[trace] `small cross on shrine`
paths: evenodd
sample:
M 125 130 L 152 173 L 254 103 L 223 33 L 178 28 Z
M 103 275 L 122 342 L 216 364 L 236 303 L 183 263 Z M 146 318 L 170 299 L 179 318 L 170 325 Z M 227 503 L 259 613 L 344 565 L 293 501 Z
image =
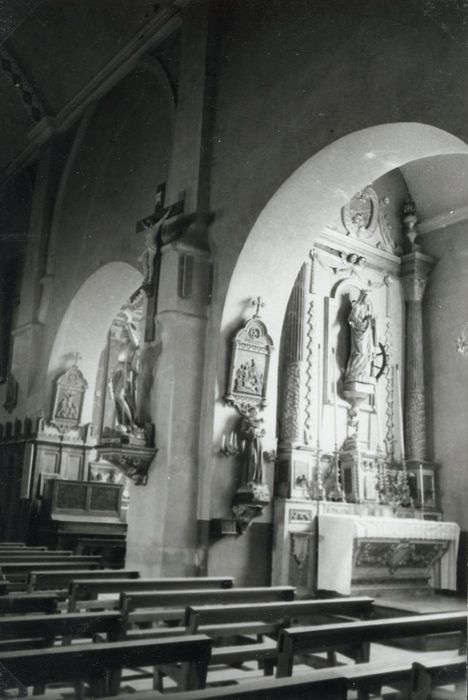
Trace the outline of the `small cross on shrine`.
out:
M 260 316 L 260 309 L 264 307 L 265 307 L 265 303 L 260 296 L 259 296 L 254 299 L 252 299 L 251 304 L 256 307 L 256 312 L 255 310 L 254 318 L 256 318 Z
M 82 357 L 79 352 L 75 352 L 74 355 L 74 362 L 73 366 L 76 367 L 77 367 L 79 361 L 82 360 Z
M 136 233 L 145 232 L 145 250 L 140 258 L 145 276 L 141 288 L 148 298 L 145 331 L 145 341 L 154 341 L 154 318 L 157 312 L 157 308 L 161 263 L 163 245 L 178 238 L 183 232 L 181 216 L 184 210 L 184 198 L 172 205 L 165 207 L 165 184 L 161 184 L 157 188 L 153 213 L 136 223 Z M 176 217 L 180 217 L 175 221 L 170 221 Z

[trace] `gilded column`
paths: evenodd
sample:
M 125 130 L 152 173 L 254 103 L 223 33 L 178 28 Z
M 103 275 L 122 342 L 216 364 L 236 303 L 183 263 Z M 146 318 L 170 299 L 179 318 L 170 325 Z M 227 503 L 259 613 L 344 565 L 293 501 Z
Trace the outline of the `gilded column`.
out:
M 422 461 L 426 460 L 426 425 L 424 375 L 424 356 L 423 335 L 422 302 L 428 276 L 435 262 L 434 258 L 415 250 L 402 258 L 401 279 L 406 305 L 405 338 L 405 368 L 404 411 L 405 455 L 407 461 L 417 460 Z

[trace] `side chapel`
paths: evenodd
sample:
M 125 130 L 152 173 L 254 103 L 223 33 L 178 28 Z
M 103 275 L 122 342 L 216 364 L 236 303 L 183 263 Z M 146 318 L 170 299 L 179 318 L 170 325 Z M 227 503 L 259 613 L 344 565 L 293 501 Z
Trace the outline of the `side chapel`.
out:
M 466 587 L 468 410 L 468 162 L 467 91 L 461 90 L 468 68 L 467 46 L 456 13 L 441 16 L 431 2 L 388 0 L 352 3 L 292 0 L 172 1 L 120 0 L 112 6 L 92 0 L 44 0 L 23 13 L 21 4 L 12 12 L 0 48 L 2 110 L 0 216 L 0 538 L 104 555 L 110 566 L 126 563 L 150 576 L 233 575 L 239 585 L 294 584 L 302 596 L 361 593 L 388 598 L 440 592 L 463 595 Z

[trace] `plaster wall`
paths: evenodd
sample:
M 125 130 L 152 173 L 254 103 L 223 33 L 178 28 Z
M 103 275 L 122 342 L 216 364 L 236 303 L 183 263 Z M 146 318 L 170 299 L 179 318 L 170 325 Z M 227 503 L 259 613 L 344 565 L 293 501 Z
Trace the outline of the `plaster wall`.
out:
M 456 521 L 464 531 L 468 530 L 468 513 L 466 507 L 468 496 L 467 462 L 468 444 L 466 429 L 468 422 L 468 356 L 457 352 L 456 340 L 461 337 L 468 318 L 466 303 L 468 296 L 468 248 L 467 221 L 442 231 L 434 232 L 423 237 L 424 250 L 439 260 L 431 274 L 425 296 L 424 307 L 426 362 L 425 368 L 429 414 L 428 444 L 433 460 L 441 465 L 439 475 L 444 519 Z
M 250 315 L 249 300 L 260 293 L 268 304 L 263 315 L 277 347 L 287 299 L 300 261 L 331 217 L 357 190 L 397 166 L 432 154 L 456 152 L 457 147 L 439 150 L 431 138 L 423 145 L 415 130 L 413 135 L 389 131 L 383 138 L 363 135 L 359 145 L 351 143 L 339 153 L 332 148 L 345 135 L 376 125 L 394 122 L 419 122 L 436 126 L 466 140 L 467 92 L 460 89 L 468 61 L 450 37 L 412 6 L 400 1 L 376 3 L 361 0 L 357 3 L 295 3 L 293 14 L 289 2 L 232 4 L 227 31 L 224 60 L 221 66 L 211 182 L 211 210 L 217 212 L 210 232 L 216 254 L 211 326 L 215 329 L 221 326 L 220 345 L 211 344 L 205 392 L 215 398 L 214 454 L 224 432 L 229 432 L 237 419 L 233 410 L 222 408 L 232 333 Z M 199 518 L 229 515 L 230 501 L 236 487 L 236 469 L 217 458 L 206 471 L 199 499 Z M 227 539 L 211 547 L 210 571 L 240 548 Z M 274 448 L 276 394 L 272 386 L 268 396 L 266 449 Z M 205 441 L 202 448 L 207 462 L 213 450 L 211 425 L 203 430 Z M 323 155 L 315 168 L 296 170 L 316 153 Z M 270 520 L 269 510 L 243 537 L 255 538 L 255 527 Z M 276 205 L 266 217 L 264 207 L 273 198 Z M 276 355 L 269 376 L 276 376 Z M 418 76 L 418 80 L 408 80 L 409 71 Z M 288 187 L 281 186 L 293 174 Z M 206 422 L 211 422 L 209 407 Z
M 77 293 L 91 276 L 97 274 L 107 264 L 115 261 L 136 267 L 144 246 L 142 236 L 135 233 L 135 223 L 153 210 L 156 185 L 166 180 L 171 144 L 174 106 L 155 76 L 145 71 L 136 71 L 129 75 L 93 109 L 89 110 L 78 131 L 56 193 L 54 214 L 50 230 L 45 274 L 50 286 L 48 293 L 50 301 L 41 325 L 41 353 L 21 358 L 21 362 L 34 363 L 37 368 L 33 390 L 20 392 L 20 402 L 15 411 L 17 416 L 34 416 L 49 412 L 53 380 L 69 361 L 77 333 L 82 335 L 81 347 L 93 345 L 93 356 L 97 356 L 103 348 L 103 339 L 108 328 L 102 328 L 99 336 L 91 337 L 91 325 L 87 328 L 85 306 L 80 310 L 82 325 L 64 333 L 63 324 L 60 342 L 55 342 L 60 327 Z M 132 289 L 127 288 L 123 279 L 120 301 L 115 309 L 102 290 L 100 295 L 88 299 L 90 317 L 95 315 L 96 306 L 101 306 L 105 314 L 115 312 L 138 286 L 141 276 L 137 272 Z M 91 403 L 97 366 L 93 366 L 87 379 L 90 385 L 87 407 Z M 118 275 L 109 282 L 108 293 L 112 296 L 120 284 Z M 37 316 L 40 300 L 37 295 L 34 301 Z M 62 346 L 62 354 L 55 351 Z

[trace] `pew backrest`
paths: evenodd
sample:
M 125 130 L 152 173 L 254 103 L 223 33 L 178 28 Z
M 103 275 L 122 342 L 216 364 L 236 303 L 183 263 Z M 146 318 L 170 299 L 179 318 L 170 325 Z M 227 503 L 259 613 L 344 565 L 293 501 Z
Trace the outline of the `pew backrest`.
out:
M 74 569 L 72 568 L 82 569 L 87 567 L 92 568 L 96 568 L 101 565 L 102 559 L 100 556 L 72 556 L 62 560 L 34 562 L 16 562 L 11 560 L 0 562 L 0 573 L 7 576 L 12 573 L 17 573 L 26 576 L 31 571 L 47 570 L 48 571 L 66 569 Z
M 214 603 L 227 604 L 249 601 L 252 606 L 260 602 L 292 600 L 295 594 L 295 588 L 288 586 L 272 587 L 236 588 L 225 590 L 195 590 L 175 591 L 123 592 L 120 596 L 120 609 L 123 613 L 125 627 L 129 629 L 136 624 L 162 620 L 174 620 L 183 621 L 186 607 L 190 605 L 200 605 Z
M 0 596 L 0 615 L 20 615 L 30 613 L 40 613 L 51 614 L 57 612 L 58 603 L 58 599 L 56 595 L 44 594 L 9 594 Z
M 28 686 L 60 682 L 95 681 L 104 678 L 108 671 L 129 667 L 152 666 L 182 662 L 188 662 L 192 664 L 197 675 L 197 687 L 204 687 L 211 648 L 211 639 L 202 635 L 187 635 L 186 637 L 173 639 L 102 643 L 73 645 L 68 647 L 54 647 L 44 649 L 6 652 L 1 655 L 3 687 Z
M 118 612 L 106 611 L 99 613 L 57 613 L 46 615 L 31 614 L 27 615 L 14 615 L 0 617 L 0 639 L 25 639 L 29 637 L 42 638 L 46 640 L 47 645 L 52 646 L 58 637 L 65 637 L 68 641 L 75 637 L 92 639 L 96 634 L 104 634 L 111 640 L 117 640 L 121 638 L 122 618 Z
M 29 592 L 41 590 L 60 589 L 65 589 L 70 590 L 71 582 L 83 578 L 104 580 L 116 578 L 116 576 L 127 581 L 130 579 L 138 579 L 140 575 L 138 570 L 133 570 L 98 569 L 94 571 L 84 570 L 66 570 L 48 571 L 38 571 L 30 572 L 28 577 L 27 586 Z
M 119 571 L 115 571 L 116 577 L 101 581 L 95 577 L 80 577 L 81 580 L 74 581 L 70 584 L 69 599 L 69 611 L 75 610 L 78 602 L 84 600 L 93 600 L 102 594 L 119 596 L 123 592 L 178 590 L 193 590 L 198 588 L 209 589 L 231 589 L 234 582 L 233 577 L 148 578 L 139 578 L 131 581 L 119 576 Z
M 357 617 L 363 619 L 370 617 L 373 607 L 373 599 L 369 597 L 352 597 L 346 598 L 303 600 L 284 602 L 258 603 L 254 606 L 248 604 L 188 606 L 186 610 L 184 624 L 193 633 L 201 625 L 218 625 L 245 622 L 263 621 L 271 623 L 279 623 L 287 627 L 295 620 L 325 615 Z
M 281 630 L 278 641 L 278 662 L 277 677 L 291 676 L 293 665 L 294 654 L 302 652 L 315 652 L 332 650 L 349 645 L 356 646 L 393 639 L 444 632 L 459 632 L 466 636 L 467 616 L 465 612 L 446 613 L 422 615 L 325 625 L 307 626 Z
M 13 563 L 29 562 L 36 563 L 34 562 L 61 561 L 65 561 L 74 556 L 71 551 L 43 552 L 25 553 L 17 551 L 19 552 L 8 552 L 0 553 L 0 564 L 4 562 L 15 562 Z
M 466 658 L 459 656 L 452 659 L 447 659 L 428 661 L 424 663 L 416 662 L 413 663 L 411 678 L 411 693 L 410 700 L 429 700 L 432 696 L 432 691 L 434 687 L 452 684 L 462 684 L 466 679 Z

